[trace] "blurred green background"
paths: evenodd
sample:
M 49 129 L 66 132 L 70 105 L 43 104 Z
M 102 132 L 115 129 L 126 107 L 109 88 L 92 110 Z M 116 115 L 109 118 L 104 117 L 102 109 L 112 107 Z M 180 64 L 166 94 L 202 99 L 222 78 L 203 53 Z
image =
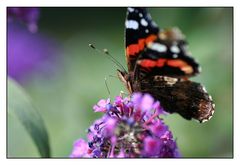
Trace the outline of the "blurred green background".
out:
M 110 60 L 88 47 L 89 42 L 101 49 L 106 47 L 112 55 L 122 64 L 126 67 L 124 51 L 124 27 L 126 8 L 41 8 L 41 14 L 39 22 L 39 32 L 56 39 L 61 45 L 62 51 L 59 55 L 62 59 L 58 69 L 52 76 L 45 77 L 37 73 L 22 86 L 31 97 L 43 118 L 49 134 L 52 153 L 52 157 L 67 157 L 71 152 L 73 142 L 79 138 L 86 138 L 86 130 L 95 119 L 101 115 L 93 112 L 92 106 L 97 103 L 99 99 L 108 97 L 108 93 L 103 79 L 107 76 L 107 82 L 111 93 L 111 97 L 118 95 L 121 90 L 127 91 L 118 79 L 108 75 L 116 75 L 116 67 Z M 205 85 L 206 89 L 211 94 L 216 105 L 215 113 L 212 119 L 208 122 L 201 124 L 194 121 L 188 121 L 176 114 L 169 115 L 165 117 L 165 121 L 172 131 L 174 136 L 177 140 L 178 145 L 183 157 L 233 157 L 233 117 L 233 100 L 232 96 L 233 92 L 232 47 L 233 8 L 149 8 L 152 17 L 159 26 L 163 28 L 176 26 L 180 28 L 187 38 L 190 49 L 194 57 L 198 60 L 202 67 L 202 73 L 196 77 L 191 79 Z M 8 157 L 39 157 L 38 152 L 33 142 L 21 124 L 14 118 L 10 116 L 8 119 Z

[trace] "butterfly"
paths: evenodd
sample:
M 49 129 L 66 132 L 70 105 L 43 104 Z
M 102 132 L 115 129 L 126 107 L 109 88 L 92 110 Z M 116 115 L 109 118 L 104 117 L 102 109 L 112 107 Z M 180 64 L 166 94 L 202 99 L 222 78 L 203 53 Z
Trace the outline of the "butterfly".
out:
M 190 81 L 189 78 L 200 73 L 200 66 L 191 55 L 191 54 L 188 50 L 188 45 L 185 37 L 177 27 L 165 29 L 160 29 L 152 19 L 146 8 L 130 7 L 127 10 L 127 14 L 125 24 L 125 40 L 126 48 L 125 52 L 128 67 L 128 71 L 124 70 L 118 70 L 118 76 L 122 82 L 123 82 L 130 93 L 137 92 L 149 93 L 156 99 L 160 101 L 161 106 L 169 113 L 177 113 L 187 120 L 194 119 L 198 120 L 201 123 L 209 120 L 213 115 L 215 107 L 212 98 L 201 84 L 196 82 Z

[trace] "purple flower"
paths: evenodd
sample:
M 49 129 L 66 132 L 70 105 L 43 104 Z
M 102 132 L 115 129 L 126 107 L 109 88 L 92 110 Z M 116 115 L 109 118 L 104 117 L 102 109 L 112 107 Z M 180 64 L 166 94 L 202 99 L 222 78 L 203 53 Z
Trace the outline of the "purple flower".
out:
M 77 140 L 74 144 L 74 147 L 71 155 L 69 156 L 73 158 L 76 157 L 88 157 L 88 152 L 89 148 L 87 143 L 82 139 Z
M 160 148 L 160 144 L 159 139 L 152 137 L 149 136 L 145 138 L 144 141 L 144 153 L 141 153 L 146 157 L 157 157 L 159 154 Z
M 146 94 L 145 95 L 144 94 L 140 103 L 141 107 L 141 109 L 144 111 L 150 111 L 151 110 L 153 106 L 154 100 L 151 96 L 152 95 Z
M 116 120 L 113 118 L 106 118 L 108 119 L 104 122 L 105 126 L 104 129 L 102 133 L 105 137 L 111 136 L 115 135 L 113 134 L 114 132 L 115 127 L 116 129 L 117 120 Z
M 100 100 L 97 105 L 94 106 L 94 110 L 98 112 L 103 112 L 104 114 L 101 119 L 96 120 L 88 130 L 88 149 L 86 146 L 86 142 L 81 141 L 81 143 L 74 144 L 74 148 L 71 157 L 109 158 L 119 158 L 123 157 L 127 158 L 152 157 L 163 158 L 167 157 L 174 158 L 180 156 L 176 143 L 169 128 L 164 123 L 160 116 L 163 115 L 163 110 L 159 102 L 154 100 L 151 95 L 148 94 L 134 93 L 131 98 L 123 98 L 118 95 L 112 103 L 110 103 L 110 99 L 104 100 Z M 85 148 L 85 152 L 83 152 L 82 148 Z
M 168 126 L 165 125 L 162 120 L 155 120 L 153 124 L 148 127 L 155 136 L 161 138 L 161 136 L 163 136 L 165 132 L 169 131 L 168 130 Z
M 59 47 L 60 47 L 57 42 L 44 35 L 40 33 L 33 33 L 35 34 L 30 33 L 24 28 L 18 24 L 12 23 L 8 25 L 7 40 L 7 49 L 8 75 L 16 80 L 21 83 L 25 82 L 28 79 L 35 74 L 43 73 L 45 76 L 52 75 L 56 69 L 57 64 L 60 60 L 61 57 L 59 53 L 60 52 Z
M 38 29 L 37 23 L 39 18 L 39 8 L 31 7 L 9 7 L 8 6 L 7 11 L 8 22 L 12 22 L 13 19 L 17 20 L 26 24 L 28 28 L 29 31 L 33 33 L 37 31 Z
M 105 99 L 101 99 L 97 104 L 98 105 L 94 105 L 93 108 L 95 111 L 96 112 L 106 112 L 107 108 L 107 106 L 110 102 L 110 99 L 104 100 Z

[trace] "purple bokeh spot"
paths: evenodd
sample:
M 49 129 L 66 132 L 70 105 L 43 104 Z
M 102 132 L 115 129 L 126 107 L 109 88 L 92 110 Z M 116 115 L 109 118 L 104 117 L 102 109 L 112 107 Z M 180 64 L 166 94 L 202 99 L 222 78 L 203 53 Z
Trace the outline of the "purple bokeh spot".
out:
M 60 51 L 59 46 L 57 42 L 39 33 L 34 33 L 36 34 L 31 33 L 26 29 L 20 25 L 10 22 L 12 23 L 8 23 L 7 40 L 7 61 L 8 75 L 13 78 L 19 82 L 23 82 L 34 74 L 39 74 L 43 73 L 45 75 L 50 75 L 55 72 L 56 68 L 60 60 Z

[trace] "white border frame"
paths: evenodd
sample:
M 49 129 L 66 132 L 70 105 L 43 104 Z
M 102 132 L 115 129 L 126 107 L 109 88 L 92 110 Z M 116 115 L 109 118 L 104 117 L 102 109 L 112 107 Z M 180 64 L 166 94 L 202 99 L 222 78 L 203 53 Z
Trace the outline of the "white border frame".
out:
M 240 73 L 239 75 L 240 67 L 240 53 L 239 49 L 240 39 L 240 4 L 238 0 L 227 0 L 222 1 L 206 0 L 171 0 L 166 1 L 158 0 L 124 0 L 118 1 L 110 0 L 112 1 L 104 0 L 57 0 L 41 0 L 37 1 L 31 0 L 2 0 L 0 3 L 0 26 L 1 24 L 0 32 L 1 36 L 0 43 L 0 84 L 1 88 L 0 95 L 0 154 L 1 164 L 9 164 L 28 165 L 48 163 L 55 164 L 65 164 L 71 162 L 71 163 L 79 165 L 79 163 L 88 164 L 97 164 L 101 163 L 108 164 L 123 164 L 128 163 L 143 164 L 147 164 L 152 163 L 157 164 L 161 163 L 174 164 L 178 163 L 187 165 L 188 164 L 206 164 L 221 163 L 225 164 L 230 163 L 235 163 L 240 160 L 240 129 L 237 127 L 240 126 L 240 119 L 237 117 L 240 117 L 240 101 L 238 101 L 240 98 Z M 60 159 L 6 159 L 6 89 L 6 6 L 42 6 L 62 7 L 60 6 L 68 7 L 77 6 L 81 7 L 100 6 L 107 6 L 111 7 L 116 6 L 145 6 L 172 7 L 170 6 L 179 7 L 193 6 L 210 7 L 215 7 L 213 6 L 222 7 L 234 7 L 234 62 L 234 124 L 234 159 L 166 159 L 162 160 L 156 159 L 116 159 L 112 160 L 104 159 L 93 159 L 89 160 L 81 159 L 76 160 Z

